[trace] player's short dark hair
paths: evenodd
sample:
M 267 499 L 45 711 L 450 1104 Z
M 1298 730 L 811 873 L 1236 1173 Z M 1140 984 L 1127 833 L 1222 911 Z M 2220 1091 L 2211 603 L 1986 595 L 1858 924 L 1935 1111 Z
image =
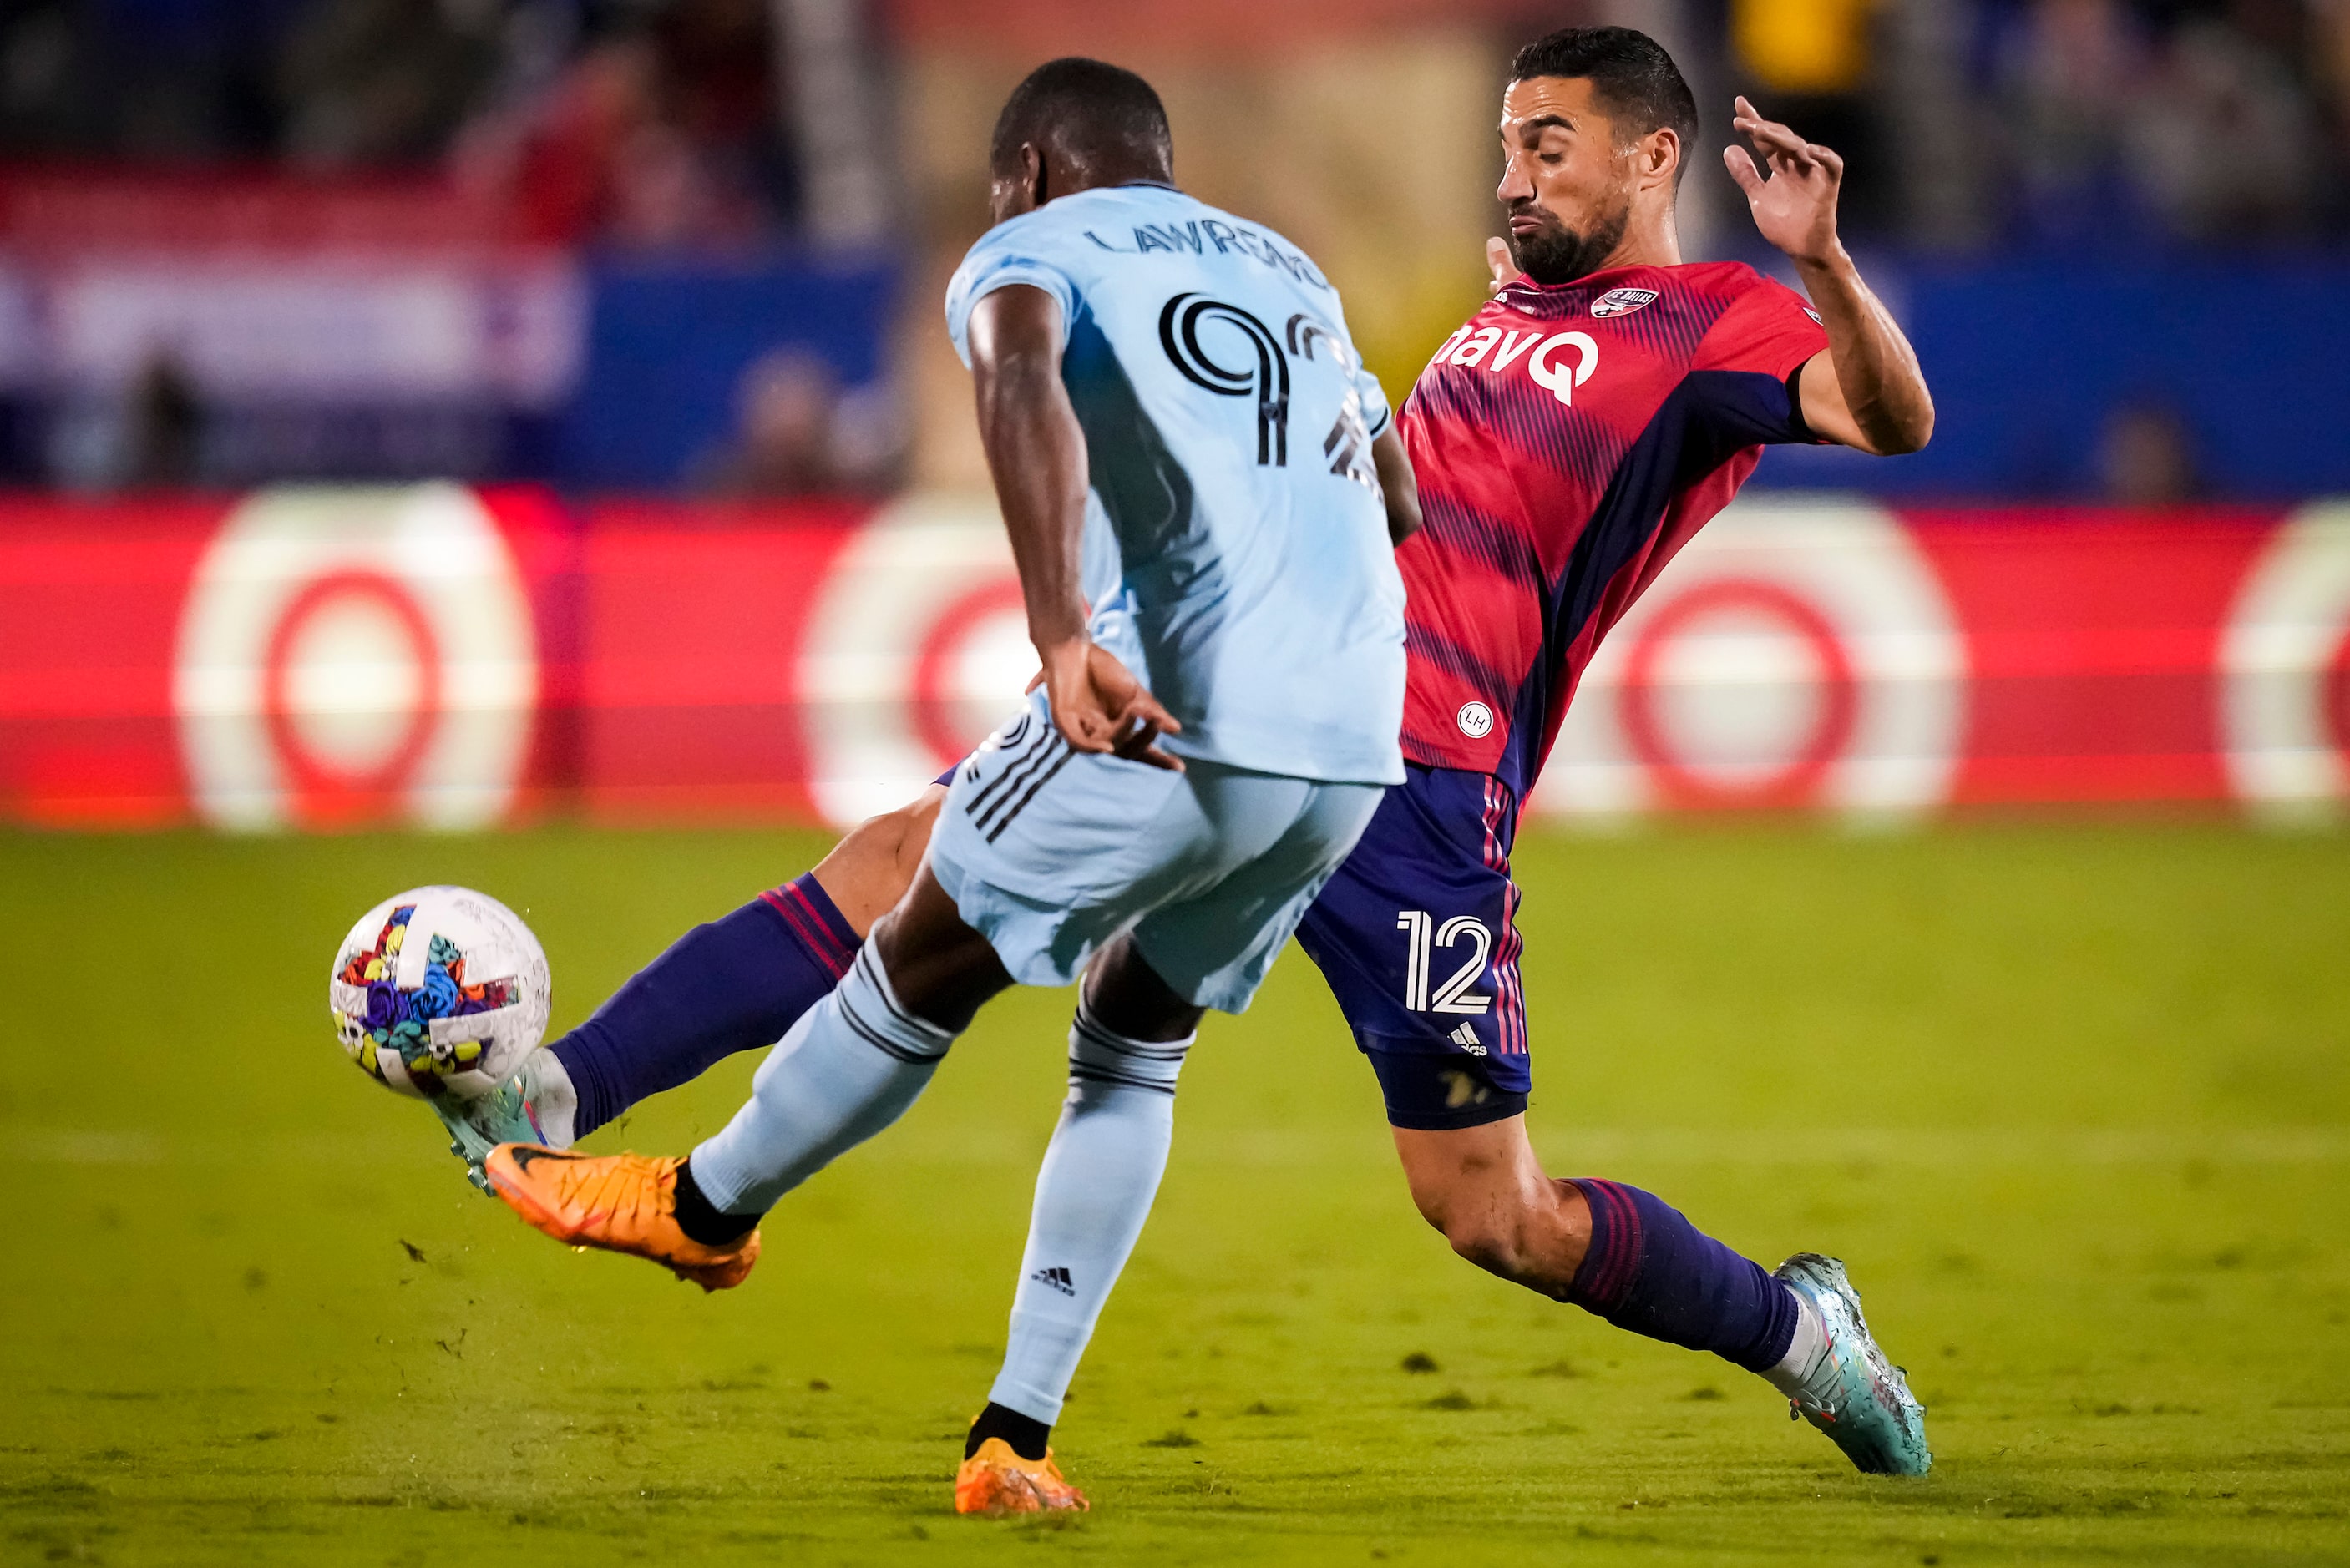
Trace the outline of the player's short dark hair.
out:
M 1010 167 L 1024 142 L 1041 147 L 1055 140 L 1064 151 L 1087 161 L 1130 162 L 1159 168 L 1171 163 L 1171 136 L 1162 100 L 1147 81 L 1133 72 L 1089 57 L 1057 58 L 1035 68 L 1014 89 L 1000 113 L 991 142 L 991 167 L 1000 171 Z
M 1684 151 L 1679 171 L 1685 171 L 1699 131 L 1698 109 L 1692 92 L 1669 52 L 1645 33 L 1619 26 L 1570 27 L 1551 33 L 1522 47 L 1513 59 L 1512 82 L 1544 77 L 1591 79 L 1596 96 L 1627 140 L 1668 126 L 1676 130 Z

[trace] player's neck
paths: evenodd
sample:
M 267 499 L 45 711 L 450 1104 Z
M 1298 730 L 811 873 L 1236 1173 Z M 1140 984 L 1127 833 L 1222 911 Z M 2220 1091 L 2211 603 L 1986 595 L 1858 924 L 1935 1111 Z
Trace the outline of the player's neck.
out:
M 1674 266 L 1681 264 L 1675 212 L 1669 206 L 1644 214 L 1636 210 L 1622 239 L 1596 270 L 1602 271 L 1636 266 Z
M 1137 159 L 1106 159 L 1083 162 L 1056 160 L 1046 168 L 1045 201 L 1093 190 L 1131 185 L 1157 185 L 1173 188 L 1171 172 L 1165 165 Z

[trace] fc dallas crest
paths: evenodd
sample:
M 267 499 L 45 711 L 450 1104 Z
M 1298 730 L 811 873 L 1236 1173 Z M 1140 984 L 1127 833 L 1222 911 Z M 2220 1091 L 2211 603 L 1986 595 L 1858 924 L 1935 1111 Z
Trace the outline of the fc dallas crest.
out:
M 1634 287 L 1618 287 L 1607 291 L 1593 301 L 1589 307 L 1589 316 L 1602 319 L 1633 313 L 1654 302 L 1659 296 L 1657 290 Z

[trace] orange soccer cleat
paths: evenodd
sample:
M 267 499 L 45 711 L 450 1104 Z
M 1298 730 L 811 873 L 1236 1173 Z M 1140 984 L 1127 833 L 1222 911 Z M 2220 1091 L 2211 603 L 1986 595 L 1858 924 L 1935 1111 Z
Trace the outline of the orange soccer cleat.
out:
M 1089 1511 L 1090 1504 L 1084 1493 L 1067 1482 L 1054 1461 L 1050 1449 L 1039 1461 L 1022 1459 L 1003 1438 L 992 1438 L 982 1443 L 976 1452 L 962 1462 L 955 1480 L 954 1503 L 957 1513 L 993 1515 L 1063 1511 Z
M 756 1229 L 724 1248 L 706 1245 L 687 1236 L 675 1220 L 675 1186 L 681 1159 L 625 1154 L 599 1158 L 532 1144 L 506 1143 L 493 1148 L 484 1166 L 495 1193 L 535 1228 L 562 1242 L 631 1254 L 656 1262 L 709 1292 L 734 1287 L 748 1276 L 759 1255 L 761 1239 Z

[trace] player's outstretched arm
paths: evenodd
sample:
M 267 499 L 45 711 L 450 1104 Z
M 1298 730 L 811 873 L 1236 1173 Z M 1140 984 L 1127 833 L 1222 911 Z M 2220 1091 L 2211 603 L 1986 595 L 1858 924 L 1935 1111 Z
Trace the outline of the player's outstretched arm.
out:
M 1743 146 L 1724 149 L 1725 164 L 1744 193 L 1762 235 L 1793 258 L 1829 337 L 1830 348 L 1803 366 L 1799 386 L 1804 421 L 1819 436 L 1881 456 L 1918 452 L 1929 442 L 1935 423 L 1932 400 L 1913 349 L 1882 303 L 1867 286 L 1837 235 L 1836 209 L 1844 161 L 1830 149 L 1806 141 L 1783 124 L 1762 119 L 1746 97 L 1736 99 L 1733 129 L 1750 138 L 1770 169 L 1767 179 Z
M 1060 374 L 1063 337 L 1059 302 L 1042 289 L 1013 284 L 986 294 L 972 310 L 969 331 L 980 431 L 1021 579 L 1032 641 L 1036 649 L 1055 725 L 1073 748 L 1111 753 L 1179 771 L 1182 764 L 1154 743 L 1181 727 L 1117 659 L 1090 640 L 1081 585 L 1081 551 L 1088 480 L 1085 439 Z
M 1391 544 L 1399 546 L 1423 525 L 1414 471 L 1397 426 L 1393 422 L 1373 441 L 1372 455 L 1384 502 Z

